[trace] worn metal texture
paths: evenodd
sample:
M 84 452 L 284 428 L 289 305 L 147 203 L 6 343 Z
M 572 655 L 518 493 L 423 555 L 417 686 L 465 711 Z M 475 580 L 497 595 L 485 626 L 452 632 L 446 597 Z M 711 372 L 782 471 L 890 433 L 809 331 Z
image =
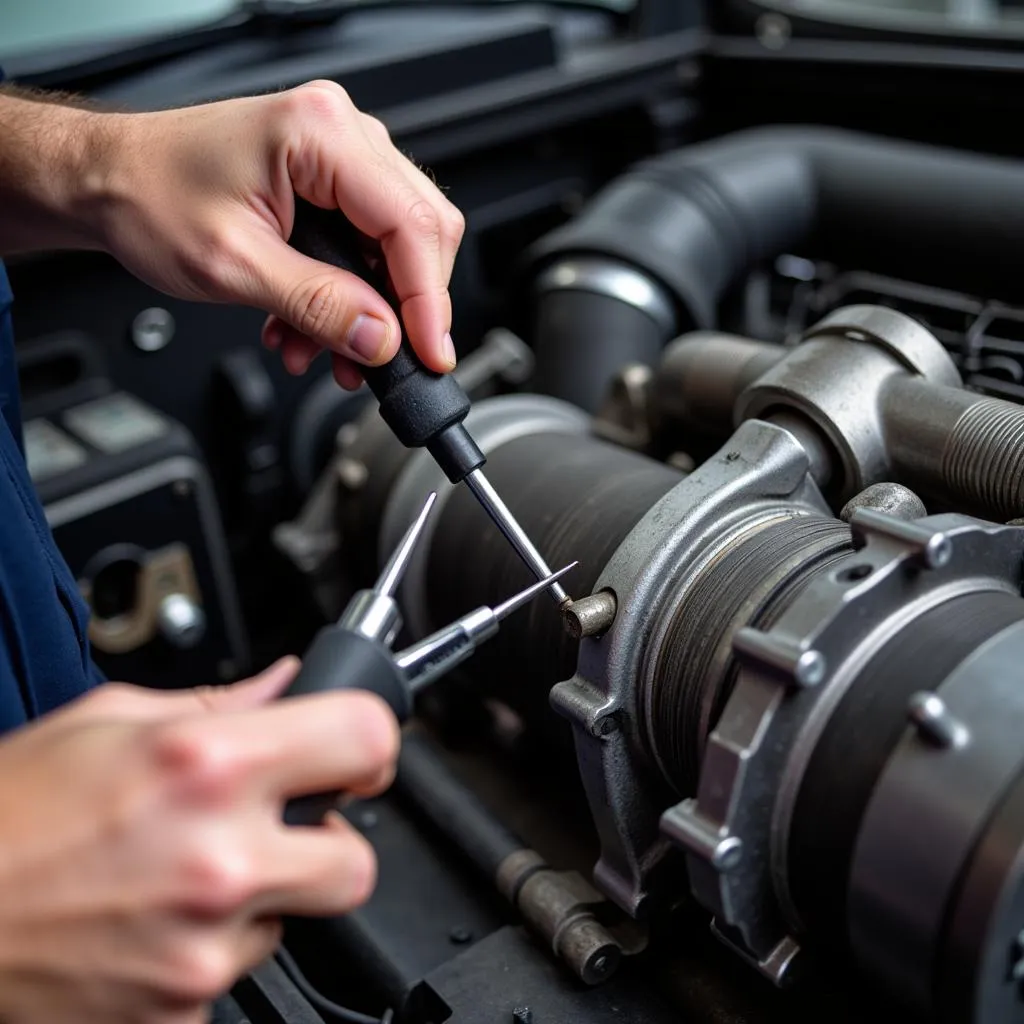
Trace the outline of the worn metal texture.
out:
M 572 722 L 584 785 L 601 842 L 601 855 L 593 876 L 600 888 L 626 912 L 642 918 L 660 863 L 670 849 L 657 824 L 667 799 L 663 786 L 639 756 L 637 693 L 648 653 L 657 651 L 661 632 L 667 629 L 672 606 L 707 559 L 711 559 L 731 535 L 761 518 L 777 515 L 780 509 L 829 512 L 809 473 L 809 457 L 791 433 L 766 422 L 750 421 L 741 426 L 729 443 L 652 507 L 616 551 L 597 581 L 597 588 L 614 592 L 619 610 L 612 628 L 600 638 L 582 641 L 576 676 L 552 688 L 552 706 Z M 681 890 L 683 880 L 666 872 L 659 877 L 672 889 Z
M 664 817 L 665 831 L 685 847 L 691 888 L 700 903 L 715 914 L 719 927 L 767 970 L 799 924 L 787 887 L 788 839 L 794 802 L 810 757 L 832 712 L 872 653 L 916 616 L 955 595 L 983 591 L 1019 593 L 1024 531 L 954 515 L 929 517 L 914 524 L 861 509 L 851 519 L 862 546 L 810 581 L 766 633 L 745 630 L 735 640 L 744 662 L 735 689 L 709 741 L 696 797 L 671 809 Z M 808 676 L 799 672 L 810 654 L 821 670 Z M 796 964 L 796 957 L 786 959 L 787 969 Z
M 937 736 L 918 725 L 909 728 L 882 776 L 868 806 L 854 856 L 849 897 L 851 943 L 857 958 L 923 1010 L 933 1011 L 933 965 L 939 951 L 946 908 L 951 891 L 994 807 L 1024 765 L 1020 724 L 1024 717 L 1024 689 L 1020 682 L 1020 667 L 1024 660 L 1024 624 L 1019 623 L 999 633 L 953 671 L 935 693 L 947 721 L 957 727 Z

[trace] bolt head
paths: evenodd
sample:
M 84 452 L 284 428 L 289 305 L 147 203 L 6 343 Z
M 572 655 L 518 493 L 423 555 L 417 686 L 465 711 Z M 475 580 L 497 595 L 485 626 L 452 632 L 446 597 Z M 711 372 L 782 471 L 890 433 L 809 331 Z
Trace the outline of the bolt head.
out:
M 824 657 L 819 651 L 813 650 L 803 651 L 798 660 L 794 673 L 796 681 L 800 686 L 807 687 L 817 686 L 824 680 L 826 672 L 826 662 Z

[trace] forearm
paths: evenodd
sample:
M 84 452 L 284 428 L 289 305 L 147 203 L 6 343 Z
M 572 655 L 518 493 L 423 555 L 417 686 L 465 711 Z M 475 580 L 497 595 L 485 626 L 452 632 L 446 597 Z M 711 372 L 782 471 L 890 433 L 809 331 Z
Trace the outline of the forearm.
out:
M 25 92 L 16 88 L 0 87 L 0 255 L 51 249 L 103 249 L 104 210 L 110 202 L 119 139 L 129 115 L 93 111 L 67 98 Z

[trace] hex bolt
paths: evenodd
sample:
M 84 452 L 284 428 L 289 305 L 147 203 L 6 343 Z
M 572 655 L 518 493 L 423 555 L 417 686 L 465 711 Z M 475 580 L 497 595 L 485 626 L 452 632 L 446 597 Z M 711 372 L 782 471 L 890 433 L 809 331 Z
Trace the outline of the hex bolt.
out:
M 964 747 L 970 737 L 968 729 L 950 711 L 940 696 L 930 691 L 920 691 L 911 697 L 908 706 L 908 718 L 916 727 L 922 738 L 936 747 L 943 749 Z

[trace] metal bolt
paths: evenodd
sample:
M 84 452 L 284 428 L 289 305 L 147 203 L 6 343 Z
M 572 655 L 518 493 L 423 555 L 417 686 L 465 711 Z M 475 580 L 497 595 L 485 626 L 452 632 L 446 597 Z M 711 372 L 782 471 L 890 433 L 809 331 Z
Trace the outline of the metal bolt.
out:
M 528 1007 L 518 1007 L 513 1010 L 512 1016 L 514 1024 L 533 1024 L 533 1017 L 532 1010 Z
M 969 730 L 949 711 L 943 699 L 933 692 L 921 691 L 911 697 L 908 706 L 908 718 L 916 727 L 922 738 L 940 748 L 959 748 L 964 746 L 970 738 Z
M 157 625 L 165 640 L 177 649 L 186 650 L 195 647 L 205 635 L 207 622 L 205 613 L 201 607 L 188 595 L 175 592 L 167 595 L 160 601 L 157 612 Z
M 826 678 L 827 663 L 823 653 L 813 649 L 803 649 L 795 638 L 771 633 L 765 633 L 750 627 L 743 627 L 736 634 L 733 641 L 734 651 L 739 655 L 775 669 L 789 676 L 796 685 L 803 687 L 817 686 Z
M 613 624 L 617 610 L 615 595 L 608 591 L 601 592 L 577 599 L 566 605 L 563 610 L 563 624 L 567 633 L 575 639 L 600 636 Z
M 607 736 L 617 731 L 618 725 L 613 715 L 606 715 L 599 720 L 596 725 L 596 733 L 600 736 Z
M 950 562 L 953 552 L 952 543 L 947 535 L 935 530 L 924 523 L 910 522 L 868 507 L 860 507 L 852 510 L 850 521 L 855 541 L 861 546 L 865 545 L 868 532 L 890 538 L 912 548 L 919 563 L 928 569 L 940 569 Z
M 362 461 L 346 457 L 339 460 L 337 467 L 338 477 L 342 485 L 351 492 L 357 491 L 364 486 L 369 476 L 368 468 Z
M 711 865 L 720 872 L 727 872 L 736 868 L 742 859 L 743 853 L 743 847 L 742 840 L 734 835 L 721 840 L 715 847 L 711 856 Z
M 792 27 L 788 18 L 778 14 L 765 14 L 758 19 L 755 26 L 755 34 L 759 42 L 767 49 L 778 50 L 784 48 L 792 37 Z
M 460 945 L 471 942 L 473 936 L 470 930 L 461 926 L 457 926 L 452 928 L 449 934 L 450 941 L 455 944 Z
M 168 310 L 158 307 L 152 307 L 142 311 L 134 318 L 131 329 L 131 339 L 136 348 L 144 352 L 156 352 L 166 347 L 173 338 L 176 323 Z

